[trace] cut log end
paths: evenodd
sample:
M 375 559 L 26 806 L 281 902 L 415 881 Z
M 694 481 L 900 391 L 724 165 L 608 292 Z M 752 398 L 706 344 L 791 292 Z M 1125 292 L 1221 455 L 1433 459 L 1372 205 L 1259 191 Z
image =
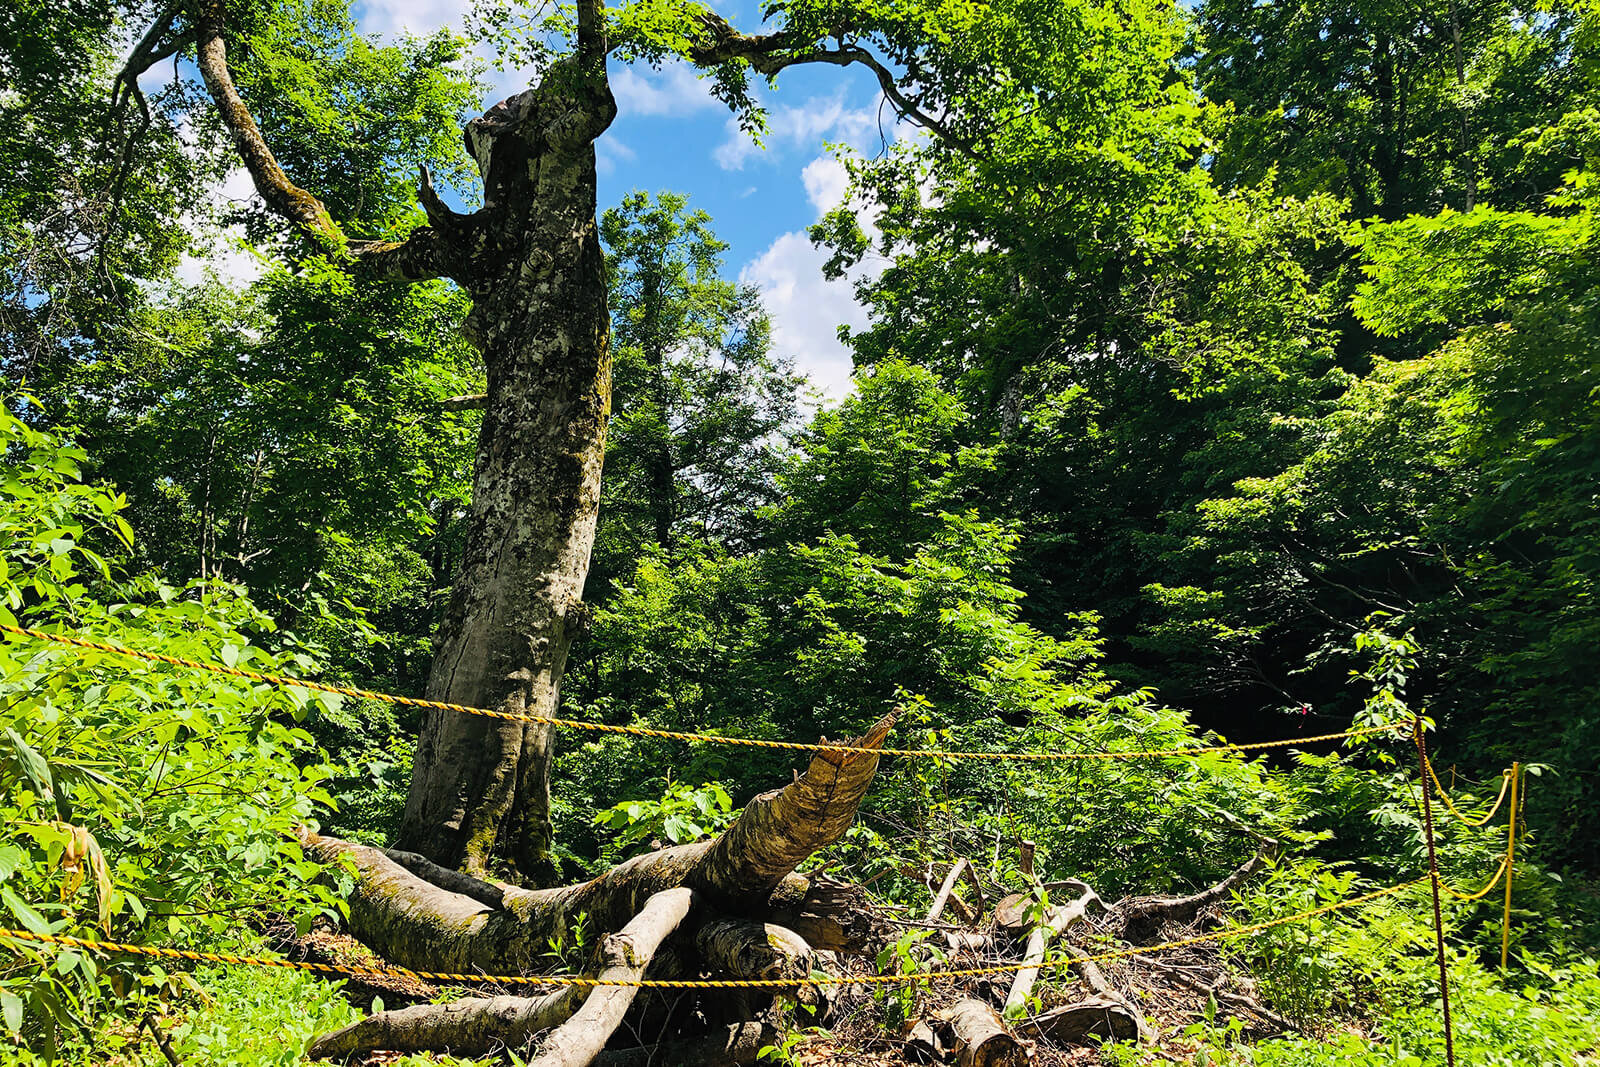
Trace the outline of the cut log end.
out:
M 948 1026 L 954 1039 L 957 1067 L 1025 1067 L 1028 1061 L 1027 1051 L 992 1006 L 982 1001 L 968 998 L 939 1014 L 939 1019 Z

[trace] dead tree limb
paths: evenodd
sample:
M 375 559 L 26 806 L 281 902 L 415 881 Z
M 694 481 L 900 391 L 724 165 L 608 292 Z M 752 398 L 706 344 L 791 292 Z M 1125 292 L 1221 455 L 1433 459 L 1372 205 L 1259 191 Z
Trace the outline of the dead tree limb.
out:
M 954 1035 L 957 1067 L 1025 1067 L 1028 1061 L 1026 1050 L 1011 1032 L 994 1008 L 982 1001 L 968 998 L 939 1014 L 939 1019 L 948 1025 Z
M 1108 1036 L 1120 1038 L 1137 1036 L 1141 1041 L 1154 1041 L 1155 1034 L 1144 1016 L 1127 997 L 1123 996 L 1109 981 L 1094 961 L 1085 959 L 1075 963 L 1074 967 L 1099 1000 L 1109 1002 L 1112 1007 L 1105 1010 L 1107 1017 Z M 1131 1026 L 1132 1033 L 1122 1033 L 1117 1029 L 1114 1008 L 1121 1006 L 1126 1020 Z
M 1161 971 L 1191 989 L 1214 997 L 1219 1005 L 1253 1014 L 1278 1029 L 1286 1032 L 1299 1030 L 1299 1026 L 1286 1017 L 1274 1012 L 1254 998 L 1218 988 L 1220 982 L 1208 983 L 1188 973 L 1184 968 L 1172 966 L 1150 958 L 1144 958 L 1143 964 Z
M 551 940 L 564 935 L 572 917 L 585 912 L 597 933 L 619 931 L 654 894 L 683 885 L 696 891 L 718 910 L 750 914 L 762 911 L 776 888 L 810 855 L 838 840 L 848 828 L 877 768 L 876 753 L 828 750 L 815 754 L 806 772 L 785 788 L 758 796 L 747 805 L 737 821 L 715 840 L 671 847 L 630 859 L 587 883 L 542 890 L 502 887 L 500 907 L 484 902 L 484 891 L 456 892 L 432 882 L 433 865 L 405 867 L 380 849 L 310 834 L 304 835 L 305 850 L 320 862 L 352 864 L 358 878 L 349 899 L 351 933 L 381 955 L 398 965 L 437 971 L 471 973 L 524 973 L 533 970 Z M 879 748 L 893 723 L 890 716 L 847 745 L 853 748 Z M 799 879 L 785 891 L 802 892 L 807 883 Z M 804 897 L 795 906 L 805 911 Z
M 960 858 L 952 865 L 935 895 L 926 920 L 930 922 L 937 921 L 947 905 L 951 902 L 954 888 L 959 878 L 970 865 L 965 858 Z M 973 918 L 970 914 L 966 918 Z
M 1154 932 L 1165 922 L 1191 922 L 1203 908 L 1221 901 L 1237 886 L 1271 860 L 1276 853 L 1276 843 L 1269 840 L 1263 843 L 1256 854 L 1217 883 L 1196 893 L 1179 897 L 1134 897 L 1118 902 L 1113 911 L 1123 918 L 1124 936 L 1130 940 L 1139 940 Z
M 609 985 L 595 987 L 573 1017 L 546 1036 L 528 1067 L 588 1067 L 615 1032 L 640 990 L 637 986 Z M 603 981 L 624 982 L 640 980 L 660 943 L 683 923 L 695 901 L 695 893 L 682 887 L 653 894 L 639 913 L 622 931 L 604 938 L 600 953 L 605 966 L 598 976 Z
M 427 1004 L 379 1012 L 314 1040 L 306 1053 L 313 1059 L 343 1059 L 373 1051 L 416 1052 L 443 1050 L 466 1055 L 488 1054 L 502 1048 L 524 1048 L 536 1034 L 569 1020 L 583 1001 L 583 991 L 576 987 L 569 987 L 538 997 L 501 996 L 465 999 L 445 1004 Z
M 497 908 L 504 905 L 505 886 L 485 881 L 468 874 L 440 866 L 417 853 L 394 849 L 383 849 L 383 854 L 412 874 L 441 889 L 462 895 L 487 906 Z
M 1013 1019 L 1024 1012 L 1027 998 L 1033 987 L 1045 956 L 1047 945 L 1071 924 L 1082 919 L 1091 905 L 1105 906 L 1097 894 L 1087 884 L 1079 882 L 1079 896 L 1067 904 L 1051 909 L 1030 933 L 1023 959 L 1028 966 L 1018 972 L 1005 1001 L 1005 1015 Z
M 1141 1018 L 1134 1013 L 1123 998 L 1113 995 L 1097 994 L 1089 998 L 1044 1012 L 1026 1022 L 1025 1030 L 1058 1045 L 1082 1044 L 1090 1037 L 1128 1040 L 1142 1035 L 1139 1024 Z
M 798 980 L 808 977 L 814 964 L 812 949 L 799 934 L 782 926 L 757 921 L 725 918 L 705 923 L 696 933 L 695 947 L 709 968 L 739 979 L 763 979 L 794 978 Z
M 314 1041 L 307 1052 L 313 1058 L 347 1057 L 380 1049 L 401 1052 L 448 1050 L 457 1054 L 480 1055 L 503 1049 L 525 1049 L 540 1032 L 571 1024 L 586 1032 L 589 1026 L 615 1026 L 638 991 L 637 987 L 598 987 L 591 993 L 587 987 L 569 986 L 539 997 L 500 996 L 468 999 L 440 1005 L 428 1004 L 377 1013 Z M 693 894 L 684 888 L 655 895 L 625 928 L 603 940 L 600 953 L 605 966 L 598 977 L 603 980 L 635 980 L 642 976 L 662 941 L 683 923 L 693 902 Z M 566 1042 L 581 1051 L 592 1038 L 568 1036 Z M 597 997 L 601 1004 L 585 1014 Z M 599 1040 L 602 1047 L 610 1029 Z

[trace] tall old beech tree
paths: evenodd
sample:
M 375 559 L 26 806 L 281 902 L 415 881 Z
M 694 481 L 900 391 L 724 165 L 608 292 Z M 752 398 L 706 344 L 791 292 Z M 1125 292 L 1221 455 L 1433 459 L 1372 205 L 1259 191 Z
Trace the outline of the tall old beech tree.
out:
M 597 228 L 595 144 L 617 114 L 607 67 L 613 52 L 650 63 L 677 56 L 709 71 L 717 93 L 749 120 L 759 122 L 747 80 L 752 71 L 769 77 L 794 64 L 862 65 L 873 72 L 893 108 L 916 123 L 940 131 L 938 87 L 916 68 L 927 26 L 960 30 L 972 17 L 969 3 L 925 4 L 896 0 L 851 4 L 810 0 L 773 6 L 773 32 L 743 35 L 706 6 L 686 0 L 645 0 L 613 9 L 585 0 L 553 26 L 566 30 L 570 48 L 548 52 L 538 84 L 499 103 L 468 124 L 463 136 L 483 182 L 482 207 L 469 214 L 454 213 L 438 197 L 425 170 L 418 191 L 428 222 L 398 242 L 351 242 L 321 201 L 282 168 L 230 72 L 227 0 L 173 2 L 138 44 L 120 80 L 130 86 L 155 62 L 192 50 L 206 90 L 265 204 L 319 249 L 344 258 L 357 276 L 392 281 L 450 278 L 473 298 L 466 326 L 488 369 L 485 411 L 475 464 L 473 505 L 463 560 L 440 632 L 427 695 L 432 699 L 538 717 L 555 713 L 564 661 L 584 614 L 580 599 L 594 535 L 610 390 L 606 277 Z M 527 879 L 540 871 L 551 840 L 548 777 L 553 735 L 548 727 L 431 711 L 423 724 L 400 844 L 446 867 Z
M 748 80 L 800 64 L 859 66 L 871 72 L 891 109 L 931 133 L 932 150 L 980 161 L 1007 122 L 1029 122 L 1033 70 L 1067 82 L 1095 45 L 1088 21 L 1060 21 L 1077 9 L 1053 0 L 786 0 L 767 7 L 766 32 L 750 36 L 693 0 L 636 0 L 613 9 L 585 0 L 544 26 L 562 46 L 546 49 L 537 82 L 468 123 L 463 136 L 483 182 L 482 208 L 465 215 L 448 209 L 423 171 L 418 194 L 428 221 L 398 242 L 350 241 L 324 204 L 281 166 L 230 70 L 230 19 L 225 0 L 174 0 L 141 38 L 118 82 L 136 96 L 137 76 L 164 58 L 192 56 L 212 105 L 263 201 L 310 247 L 376 284 L 450 278 L 472 297 L 466 326 L 488 370 L 465 555 L 437 639 L 428 697 L 528 717 L 555 714 L 564 662 L 584 614 L 580 600 L 594 534 L 610 395 L 606 274 L 597 230 L 595 143 L 616 116 L 607 62 L 684 60 L 707 72 L 718 95 L 750 123 L 760 123 Z M 610 979 L 667 973 L 794 975 L 813 967 L 812 948 L 860 947 L 874 931 L 847 888 L 798 876 L 796 867 L 847 829 L 874 773 L 888 720 L 871 728 L 853 750 L 821 750 L 791 785 L 756 798 L 720 838 L 642 855 L 582 885 L 535 889 L 550 843 L 548 767 L 554 738 L 545 725 L 437 711 L 424 721 L 399 849 L 379 850 L 308 834 L 312 855 L 352 863 L 359 876 L 350 901 L 352 931 L 396 964 L 434 971 L 528 971 L 574 915 L 585 913 L 602 940 L 600 966 Z M 380 1013 L 313 1045 L 318 1055 L 345 1056 L 370 1048 L 479 1050 L 522 1045 L 543 1031 L 539 1063 L 579 1065 L 592 1061 L 633 1005 L 636 989 L 609 986 L 593 993 L 573 987 L 546 997 L 499 997 Z M 747 1057 L 764 1035 L 745 1005 L 732 1030 L 665 1055 L 668 1063 Z M 657 945 L 675 933 L 675 951 L 652 963 Z M 716 1021 L 708 1000 L 700 1018 Z

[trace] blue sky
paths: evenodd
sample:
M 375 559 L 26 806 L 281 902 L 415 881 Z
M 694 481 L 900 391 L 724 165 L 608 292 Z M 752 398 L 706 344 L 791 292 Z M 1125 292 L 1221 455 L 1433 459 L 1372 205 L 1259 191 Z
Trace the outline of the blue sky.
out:
M 687 192 L 693 206 L 710 212 L 717 234 L 728 243 L 727 273 L 759 287 L 773 319 L 775 345 L 833 399 L 848 391 L 849 357 L 835 337 L 839 324 L 864 325 L 867 316 L 854 300 L 848 282 L 825 282 L 819 270 L 825 255 L 812 248 L 804 230 L 843 197 L 844 172 L 825 146 L 837 141 L 876 152 L 883 137 L 892 137 L 893 115 L 880 113 L 877 86 L 866 71 L 832 67 L 788 70 L 767 98 L 771 127 L 764 150 L 756 148 L 690 69 L 678 65 L 660 71 L 614 64 L 611 72 L 620 116 L 598 145 L 601 209 L 634 190 Z M 372 33 L 427 32 L 446 25 L 457 26 L 469 0 L 362 0 L 355 8 L 364 30 Z M 717 7 L 747 33 L 758 29 L 757 4 L 738 0 Z M 497 80 L 485 106 L 527 86 L 525 78 L 491 73 Z

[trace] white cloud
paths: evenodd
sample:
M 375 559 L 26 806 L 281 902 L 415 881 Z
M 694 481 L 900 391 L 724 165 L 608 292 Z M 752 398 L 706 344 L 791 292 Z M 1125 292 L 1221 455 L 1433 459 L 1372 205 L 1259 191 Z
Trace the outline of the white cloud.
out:
M 768 151 L 797 147 L 813 147 L 822 140 L 831 140 L 862 147 L 868 132 L 875 128 L 875 111 L 871 109 L 852 109 L 845 106 L 845 95 L 842 90 L 831 97 L 815 97 L 798 107 L 782 106 L 768 109 L 768 130 L 763 139 Z M 726 124 L 727 137 L 713 152 L 713 159 L 725 170 L 739 170 L 763 152 L 740 127 L 736 119 L 731 117 Z
M 595 141 L 597 173 L 608 176 L 615 173 L 622 165 L 634 162 L 638 157 L 635 151 L 614 136 L 608 135 Z
M 656 71 L 628 66 L 619 70 L 609 79 L 622 116 L 645 116 L 681 117 L 725 106 L 711 94 L 710 83 L 700 79 L 692 68 L 682 63 L 671 63 Z
M 830 253 L 813 246 L 806 233 L 794 230 L 777 238 L 767 250 L 741 270 L 740 282 L 756 286 L 772 319 L 775 352 L 794 358 L 796 365 L 828 399 L 838 401 L 850 392 L 853 364 L 850 351 L 837 337 L 840 324 L 863 330 L 869 323 L 868 311 L 854 298 L 854 280 L 875 277 L 883 268 L 883 263 L 865 262 L 854 277 L 828 281 L 821 270 Z M 801 177 L 808 199 L 819 216 L 845 201 L 849 183 L 845 167 L 833 154 L 814 158 L 802 171 Z M 869 219 L 861 220 L 870 237 L 876 233 Z
M 764 253 L 741 270 L 740 282 L 758 287 L 772 322 L 775 353 L 794 358 L 797 369 L 809 376 L 813 385 L 834 401 L 850 392 L 852 364 L 850 352 L 837 338 L 837 327 L 843 323 L 859 330 L 868 324 L 867 310 L 854 299 L 850 280 L 828 281 L 821 272 L 827 253 L 814 247 L 803 232 L 789 232 L 779 237 Z
M 843 163 L 833 155 L 819 156 L 806 165 L 801 176 L 809 200 L 820 214 L 831 210 L 845 200 L 849 182 L 848 173 Z
M 403 32 L 426 35 L 446 26 L 460 27 L 464 16 L 470 5 L 470 0 L 363 0 L 357 8 L 359 29 L 365 33 L 375 33 L 387 36 Z
M 210 273 L 232 288 L 244 288 L 260 278 L 266 271 L 266 261 L 246 242 L 242 226 L 233 225 L 219 231 L 209 225 L 208 219 L 190 217 L 188 221 L 199 248 L 182 256 L 175 275 L 186 286 L 198 285 Z M 226 207 L 241 205 L 256 195 L 252 181 L 244 169 L 234 169 L 221 185 L 208 187 L 203 194 L 214 212 Z

